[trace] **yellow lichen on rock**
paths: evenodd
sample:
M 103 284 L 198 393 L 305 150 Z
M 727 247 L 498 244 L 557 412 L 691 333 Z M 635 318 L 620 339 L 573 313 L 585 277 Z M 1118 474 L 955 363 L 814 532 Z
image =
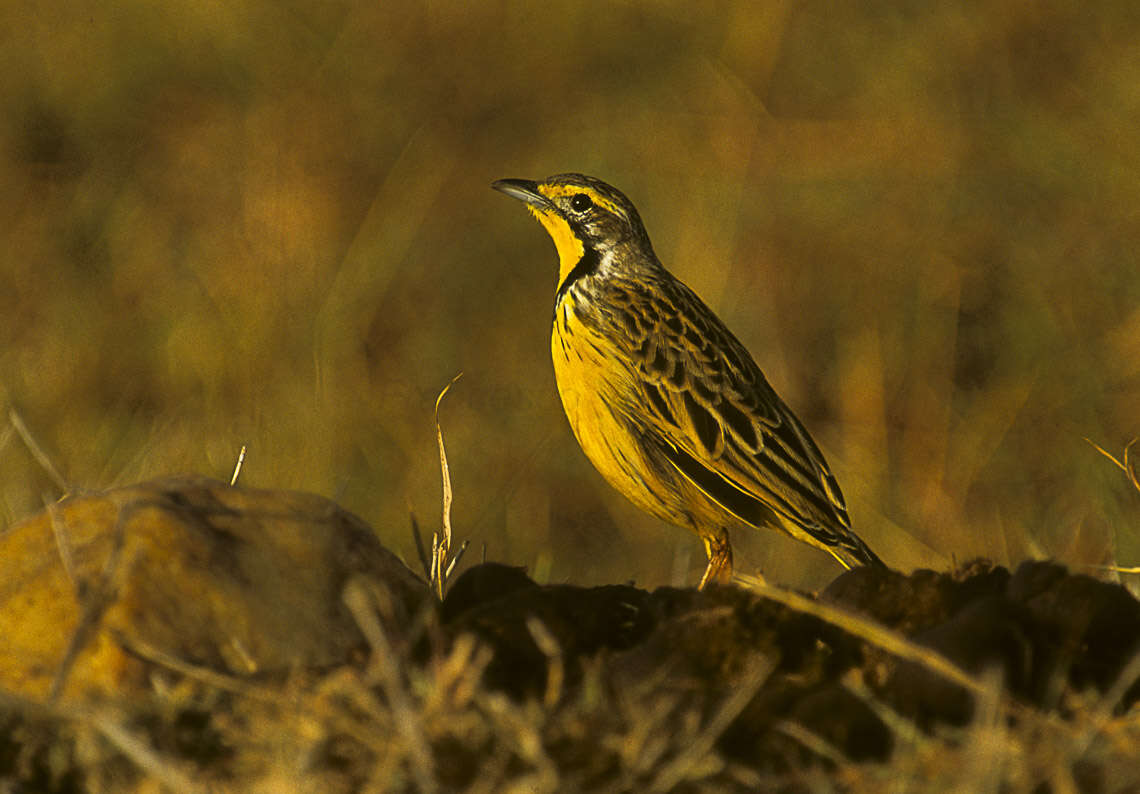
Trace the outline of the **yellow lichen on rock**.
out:
M 324 498 L 307 494 L 246 489 L 203 478 L 177 478 L 68 498 L 0 534 L 0 688 L 35 698 L 117 692 L 148 686 L 144 649 L 234 675 L 343 663 L 364 643 L 362 637 L 340 594 L 353 576 L 367 576 L 388 594 L 389 623 L 396 629 L 428 597 L 426 586 L 383 546 L 363 521 Z

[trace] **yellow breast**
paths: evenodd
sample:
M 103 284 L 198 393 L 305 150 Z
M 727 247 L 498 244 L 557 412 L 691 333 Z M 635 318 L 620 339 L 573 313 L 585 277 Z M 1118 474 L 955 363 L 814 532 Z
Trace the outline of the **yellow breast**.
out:
M 634 374 L 606 337 L 583 324 L 576 316 L 573 306 L 574 296 L 567 294 L 557 307 L 552 338 L 552 356 L 558 388 L 566 415 L 582 450 L 597 469 L 613 487 L 642 509 L 664 520 L 684 524 L 688 522 L 679 516 L 675 495 L 662 491 L 660 475 L 654 476 L 648 470 L 651 464 L 639 435 L 644 435 L 631 417 L 638 416 Z
M 604 436 L 620 431 L 612 410 L 606 407 L 606 393 L 614 390 L 612 373 L 607 371 L 604 352 L 609 342 L 579 322 L 572 309 L 573 297 L 567 296 L 558 306 L 551 342 L 551 350 L 557 384 L 566 414 L 574 433 L 587 455 L 596 466 L 605 473 L 598 461 L 604 447 Z

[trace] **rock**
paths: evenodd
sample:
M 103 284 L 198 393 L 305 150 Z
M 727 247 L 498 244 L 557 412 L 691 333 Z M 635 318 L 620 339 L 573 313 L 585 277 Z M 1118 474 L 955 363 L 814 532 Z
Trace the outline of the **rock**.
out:
M 345 663 L 364 647 L 364 639 L 341 596 L 346 583 L 355 577 L 379 595 L 378 611 L 385 626 L 398 633 L 429 596 L 426 585 L 385 548 L 362 520 L 317 495 L 239 488 L 205 478 L 171 478 L 102 492 L 69 497 L 0 535 L 0 688 L 35 698 L 133 692 L 148 687 L 149 662 L 162 655 L 236 676 Z

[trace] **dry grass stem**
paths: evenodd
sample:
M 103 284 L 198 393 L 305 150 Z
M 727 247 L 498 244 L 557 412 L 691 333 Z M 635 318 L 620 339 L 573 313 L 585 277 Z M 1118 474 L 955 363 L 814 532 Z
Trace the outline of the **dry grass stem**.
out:
M 235 486 L 241 472 L 246 457 L 247 447 L 244 443 L 240 448 L 230 481 L 230 486 Z
M 774 730 L 795 741 L 814 754 L 829 761 L 838 767 L 848 763 L 848 759 L 833 745 L 818 734 L 798 723 L 782 719 L 773 725 Z
M 356 576 L 345 585 L 343 600 L 350 610 L 372 650 L 369 666 L 369 673 L 376 676 L 387 696 L 397 730 L 406 743 L 411 757 L 411 770 L 420 791 L 436 791 L 432 752 L 420 723 L 420 715 L 414 707 L 405 678 L 400 669 L 397 656 L 378 617 L 375 603 L 367 585 Z
M 435 405 L 435 421 L 442 479 L 442 535 L 438 534 L 433 535 L 433 548 L 430 577 L 430 581 L 435 590 L 438 599 L 442 601 L 446 580 L 453 567 L 448 561 L 452 538 L 451 511 L 453 496 L 448 464 L 439 416 L 440 405 L 444 397 L 462 375 L 460 372 L 439 393 Z
M 1087 437 L 1084 440 L 1124 472 L 1135 489 L 1140 492 L 1140 477 L 1137 473 L 1137 468 L 1135 462 L 1130 459 L 1130 450 L 1140 439 L 1140 438 L 1133 438 L 1125 445 L 1122 460 L 1118 459 L 1110 453 Z
M 43 470 L 50 476 L 62 493 L 67 493 L 71 490 L 67 481 L 34 437 L 18 412 L 13 408 L 8 411 L 11 425 L 20 436 L 26 447 Z
M 739 575 L 734 578 L 763 597 L 779 602 L 794 610 L 814 616 L 870 643 L 899 658 L 914 662 L 977 694 L 985 694 L 985 686 L 940 654 L 930 649 L 912 642 L 904 636 L 872 620 L 820 602 L 809 599 L 793 591 L 771 585 L 755 577 L 747 575 Z
M 129 638 L 116 631 L 114 637 L 116 641 L 124 650 L 149 662 L 214 688 L 268 703 L 279 702 L 280 695 L 272 690 L 253 685 L 243 680 L 200 665 L 196 665 L 173 656 L 137 638 Z
M 409 512 L 410 526 L 414 543 L 424 576 L 430 580 L 432 564 L 429 560 L 424 542 L 421 534 L 419 525 L 414 512 Z
M 196 784 L 189 772 L 181 769 L 173 762 L 163 758 L 157 753 L 140 737 L 126 730 L 112 714 L 98 712 L 87 717 L 83 720 L 95 729 L 137 766 L 172 791 L 190 794 L 210 791 L 207 787 Z
M 80 618 L 70 638 L 67 649 L 59 665 L 49 693 L 49 700 L 56 701 L 65 686 L 69 674 L 80 653 L 94 635 L 105 611 L 113 603 L 126 534 L 126 524 L 130 517 L 141 506 L 138 502 L 123 506 L 118 512 L 112 538 L 112 546 L 102 569 L 94 581 L 80 582 L 76 590 L 76 596 L 80 603 L 81 611 Z
M 70 541 L 66 526 L 61 518 L 54 502 L 48 502 L 44 505 L 49 513 L 51 527 L 60 559 L 67 577 L 78 597 L 78 584 L 75 572 L 74 560 Z
M 705 726 L 688 742 L 680 753 L 660 769 L 650 787 L 650 791 L 671 791 L 685 780 L 693 768 L 707 759 L 718 739 L 748 705 L 775 668 L 775 663 L 767 658 L 755 658 L 732 692 Z
M 528 616 L 526 620 L 527 629 L 539 649 L 547 659 L 547 678 L 543 701 L 544 706 L 548 709 L 553 708 L 561 698 L 565 675 L 565 669 L 561 648 L 556 638 L 537 617 Z

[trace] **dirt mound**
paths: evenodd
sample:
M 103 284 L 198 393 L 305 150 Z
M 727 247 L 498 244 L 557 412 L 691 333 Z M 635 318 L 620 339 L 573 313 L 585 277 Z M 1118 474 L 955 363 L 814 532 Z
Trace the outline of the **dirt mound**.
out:
M 842 574 L 818 598 L 853 617 L 833 623 L 740 587 L 716 587 L 703 592 L 663 588 L 650 593 L 630 587 L 536 586 L 516 569 L 490 564 L 466 572 L 444 601 L 444 625 L 454 634 L 473 632 L 495 650 L 486 681 L 519 697 L 542 694 L 552 657 L 529 627 L 540 620 L 572 683 L 598 651 L 607 650 L 606 664 L 618 688 L 655 677 L 711 707 L 749 682 L 757 659 L 767 660 L 766 675 L 747 705 L 721 736 L 721 749 L 742 761 L 780 766 L 788 751 L 784 724 L 803 725 L 853 760 L 887 760 L 892 747 L 891 731 L 868 704 L 844 687 L 845 678 L 857 671 L 872 694 L 927 729 L 940 722 L 963 726 L 973 717 L 979 684 L 969 687 L 932 668 L 922 654 L 903 659 L 873 641 L 881 626 L 948 661 L 967 674 L 993 674 L 1019 703 L 1043 709 L 1057 708 L 1065 692 L 1092 689 L 1103 694 L 1117 684 L 1115 710 L 1124 711 L 1140 693 L 1140 684 L 1120 681 L 1126 666 L 1140 650 L 1140 604 L 1121 586 L 1070 573 L 1055 563 L 1026 562 L 1014 573 L 978 560 L 952 575 L 920 570 L 909 575 L 864 567 Z M 852 626 L 868 629 L 872 640 L 851 632 Z

